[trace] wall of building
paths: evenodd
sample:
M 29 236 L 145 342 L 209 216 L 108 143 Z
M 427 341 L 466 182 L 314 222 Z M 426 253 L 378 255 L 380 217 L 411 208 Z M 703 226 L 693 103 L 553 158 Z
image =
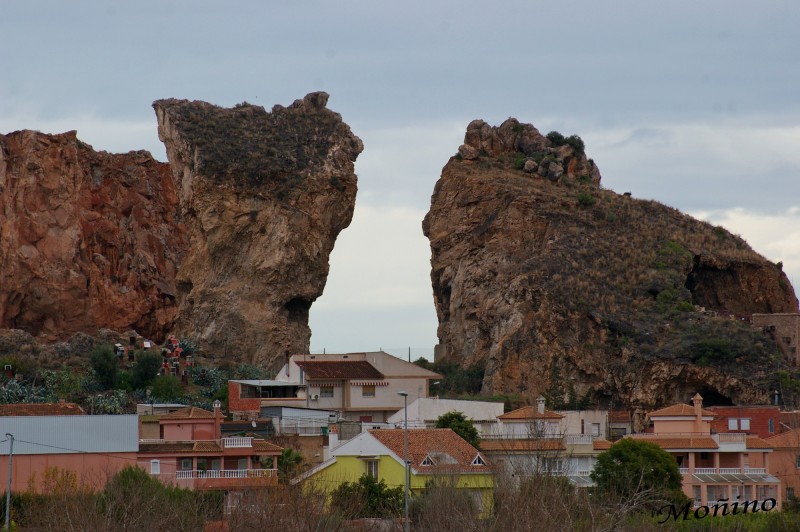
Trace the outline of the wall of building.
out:
M 42 454 L 14 455 L 12 462 L 12 492 L 28 491 L 31 487 L 40 492 L 45 475 L 45 470 L 55 468 L 74 472 L 79 485 L 85 485 L 95 490 L 102 489 L 110 478 L 124 467 L 134 465 L 136 461 L 136 453 L 106 453 L 102 454 L 82 453 L 66 453 L 62 454 Z M 8 470 L 9 455 L 1 455 L 0 460 L 0 470 L 5 481 Z M 3 482 L 3 492 L 7 482 Z

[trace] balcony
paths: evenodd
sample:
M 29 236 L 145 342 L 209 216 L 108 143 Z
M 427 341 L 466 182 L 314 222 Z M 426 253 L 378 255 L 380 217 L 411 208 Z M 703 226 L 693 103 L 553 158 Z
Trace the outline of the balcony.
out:
M 578 445 L 582 444 L 586 444 L 591 445 L 594 439 L 600 437 L 587 434 L 567 434 L 565 437 L 565 443 Z
M 234 469 L 232 470 L 185 470 L 176 472 L 176 483 L 181 486 L 197 489 L 226 489 L 249 488 L 262 486 L 273 485 L 277 483 L 277 469 Z
M 251 448 L 253 437 L 226 437 L 222 438 L 223 448 Z
M 748 474 L 757 475 L 766 475 L 766 468 L 751 468 L 747 467 L 741 468 L 703 468 L 695 467 L 693 474 L 710 474 L 733 475 L 750 475 Z M 679 470 L 682 475 L 690 475 L 689 468 L 680 467 Z

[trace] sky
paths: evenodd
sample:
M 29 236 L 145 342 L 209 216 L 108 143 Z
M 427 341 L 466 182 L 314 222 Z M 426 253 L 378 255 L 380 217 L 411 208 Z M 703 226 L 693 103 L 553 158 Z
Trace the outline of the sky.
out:
M 398 354 L 432 357 L 437 325 L 430 280 L 430 249 L 420 227 L 441 169 L 462 142 L 467 124 L 477 117 L 497 126 L 509 116 L 534 125 L 544 134 L 552 130 L 581 136 L 602 174 L 603 187 L 644 199 L 654 199 L 739 234 L 768 259 L 782 262 L 792 284 L 800 284 L 800 10 L 796 0 L 748 2 L 738 0 L 670 1 L 448 1 L 255 1 L 157 0 L 117 1 L 3 0 L 0 13 L 0 133 L 30 128 L 53 134 L 76 129 L 80 139 L 98 149 L 117 153 L 147 148 L 158 160 L 167 161 L 151 105 L 154 100 L 173 97 L 229 106 L 245 101 L 271 108 L 319 90 L 330 93 L 329 108 L 339 113 L 366 146 L 356 163 L 359 187 L 353 223 L 337 239 L 325 292 L 311 308 L 312 353 L 385 349 Z

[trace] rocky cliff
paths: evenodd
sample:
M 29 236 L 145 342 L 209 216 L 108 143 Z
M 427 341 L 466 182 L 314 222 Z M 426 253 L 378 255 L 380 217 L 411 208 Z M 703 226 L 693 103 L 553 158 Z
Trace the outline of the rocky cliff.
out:
M 187 243 L 180 217 L 178 199 L 168 166 L 155 160 L 145 150 L 116 155 L 97 151 L 78 140 L 74 131 L 58 135 L 48 135 L 32 131 L 21 131 L 0 136 L 0 328 L 23 329 L 45 341 L 64 339 L 79 331 L 95 332 L 99 327 L 120 330 L 135 329 L 151 337 L 158 337 L 170 329 L 177 315 L 178 308 L 174 300 L 174 280 Z
M 195 339 L 204 349 L 230 359 L 270 365 L 287 352 L 308 352 L 310 338 L 308 315 L 311 304 L 322 294 L 329 267 L 328 260 L 338 233 L 351 222 L 357 187 L 353 164 L 364 146 L 337 114 L 326 108 L 328 94 L 313 93 L 287 107 L 275 106 L 270 113 L 262 108 L 244 103 L 228 110 L 202 102 L 163 100 L 154 102 L 160 139 L 165 143 L 191 245 L 178 271 L 176 296 L 180 310 L 177 331 L 183 336 Z
M 741 238 L 653 201 L 643 201 L 600 188 L 600 172 L 592 160 L 586 158 L 580 137 L 542 136 L 533 126 L 510 119 L 497 128 L 476 120 L 468 126 L 464 144 L 444 167 L 422 227 L 432 246 L 432 283 L 439 324 L 439 356 L 466 366 L 477 364 L 485 368 L 483 392 L 545 393 L 556 406 L 580 398 L 606 406 L 631 404 L 646 408 L 686 399 L 698 391 L 711 403 L 766 401 L 774 371 L 786 365 L 774 343 L 745 322 L 750 313 L 795 312 L 799 306 L 789 281 L 779 268 L 754 252 Z

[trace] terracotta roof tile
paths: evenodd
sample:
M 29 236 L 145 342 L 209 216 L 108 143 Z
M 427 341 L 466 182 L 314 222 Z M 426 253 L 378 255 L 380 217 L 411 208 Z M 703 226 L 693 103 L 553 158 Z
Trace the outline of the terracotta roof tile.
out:
M 489 452 L 528 452 L 533 453 L 543 451 L 565 450 L 566 449 L 561 438 L 542 438 L 540 439 L 511 439 L 481 440 L 480 445 L 482 451 Z
M 214 415 L 212 412 L 193 406 L 182 408 L 168 414 L 163 415 L 160 419 L 164 420 L 187 419 L 213 419 Z
M 612 442 L 602 439 L 595 439 L 597 440 L 593 440 L 593 449 L 596 450 L 601 450 L 601 451 L 610 449 L 612 444 L 610 443 Z
M 774 449 L 796 449 L 800 448 L 800 429 L 795 429 L 769 438 L 765 441 Z
M 498 416 L 498 419 L 505 421 L 521 420 L 542 419 L 560 420 L 564 417 L 563 415 L 546 409 L 540 414 L 535 406 L 529 405 Z
M 139 453 L 190 453 L 194 452 L 194 442 L 162 442 L 158 443 L 139 443 Z
M 649 417 L 659 416 L 689 416 L 694 417 L 695 415 L 694 406 L 682 403 L 680 404 L 676 404 L 648 413 Z M 701 415 L 715 417 L 715 413 L 705 409 L 701 409 Z
M 427 466 L 422 465 L 423 460 L 428 456 L 432 458 L 437 467 L 431 469 L 432 473 L 443 469 L 453 471 L 483 473 L 492 471 L 488 466 L 488 462 L 483 456 L 484 466 L 471 465 L 480 452 L 450 429 L 413 429 L 408 431 L 409 460 L 413 468 L 418 472 L 425 472 Z M 402 459 L 404 452 L 404 429 L 382 429 L 380 430 L 370 430 L 369 434 L 392 451 L 397 456 Z
M 216 441 L 210 440 L 208 441 L 195 441 L 192 450 L 195 452 L 217 452 L 221 453 L 223 451 L 220 445 Z
M 85 415 L 85 411 L 78 405 L 74 403 L 16 403 L 14 404 L 4 404 L 0 405 L 0 417 L 11 416 L 50 416 L 73 415 Z
M 280 453 L 283 448 L 267 441 L 258 439 L 254 439 L 252 442 L 253 450 L 262 452 L 273 451 Z
M 718 445 L 714 439 L 709 435 L 688 436 L 672 435 L 667 434 L 654 436 L 650 435 L 635 434 L 628 436 L 634 439 L 651 442 L 656 444 L 664 449 L 718 449 Z
M 773 447 L 770 443 L 757 436 L 746 436 L 746 445 L 748 449 L 772 449 Z
M 311 379 L 382 379 L 385 377 L 376 368 L 366 361 L 353 360 L 351 361 L 298 361 L 297 364 L 306 374 L 306 378 Z
M 631 416 L 629 411 L 610 411 L 609 414 L 609 423 L 631 423 Z

